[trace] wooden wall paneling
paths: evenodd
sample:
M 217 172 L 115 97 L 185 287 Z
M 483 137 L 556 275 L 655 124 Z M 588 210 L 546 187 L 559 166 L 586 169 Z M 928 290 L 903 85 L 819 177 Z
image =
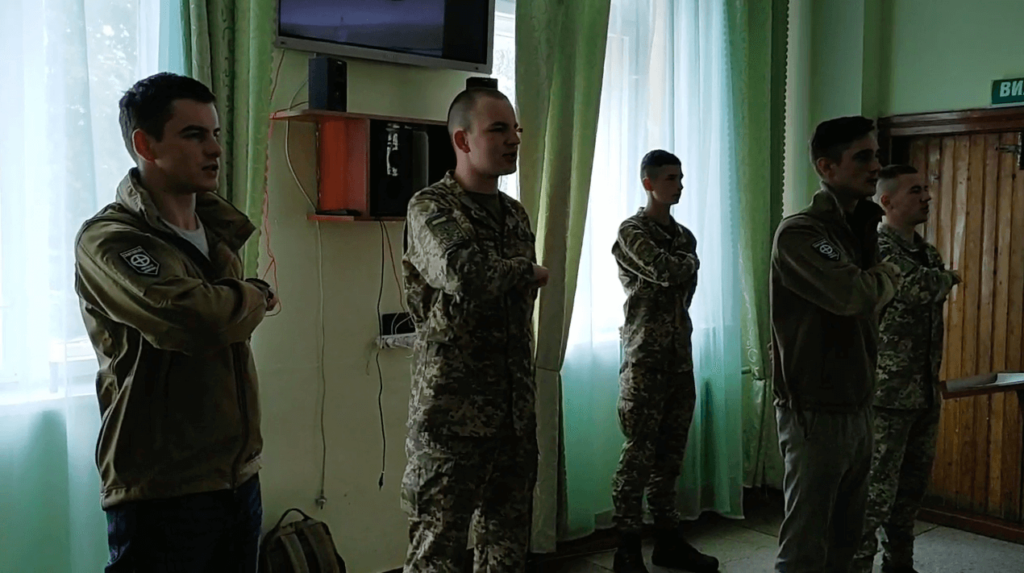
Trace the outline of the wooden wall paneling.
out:
M 999 133 L 1024 130 L 1024 106 L 1014 106 L 983 109 L 923 113 L 881 118 L 878 123 L 881 140 L 886 141 L 892 138 L 902 139 L 914 136 L 989 133 Z
M 943 259 L 950 268 L 957 269 L 952 257 L 952 232 L 955 221 L 953 215 L 955 204 L 955 172 L 954 167 L 955 141 L 953 137 L 941 137 L 939 141 L 940 152 L 939 156 L 937 188 L 939 198 L 940 210 L 937 218 L 936 245 Z M 955 503 L 957 472 L 955 450 L 956 425 L 957 421 L 955 404 L 950 401 L 943 401 L 937 450 L 940 455 L 933 470 L 933 490 L 942 499 L 944 504 L 951 505 Z M 954 372 L 953 355 L 950 332 L 953 303 L 957 290 L 955 289 L 947 300 L 944 310 L 944 322 L 946 331 L 943 356 L 942 379 L 950 379 L 958 376 L 958 372 Z M 957 368 L 959 364 L 959 352 L 957 352 Z
M 981 273 L 980 262 L 982 239 L 984 152 L 980 145 L 973 145 L 976 136 L 958 136 L 956 148 L 956 179 L 958 211 L 955 215 L 958 219 L 954 244 L 961 253 L 958 264 L 963 270 L 964 280 L 958 300 L 959 304 L 960 376 L 977 374 L 978 326 L 978 315 L 981 284 Z M 959 479 L 956 508 L 970 510 L 973 505 L 976 460 L 978 451 L 974 411 L 975 397 L 955 400 L 958 410 L 959 449 L 957 459 Z
M 969 166 L 969 136 L 951 137 L 949 155 L 950 175 L 948 184 L 952 195 L 952 206 L 950 235 L 949 239 L 950 259 L 952 266 L 964 273 L 964 238 L 967 210 L 967 177 Z M 948 497 L 949 503 L 956 508 L 960 507 L 959 493 L 962 487 L 963 452 L 965 428 L 962 420 L 963 400 L 949 400 L 943 406 L 949 409 L 950 430 L 946 436 L 950 442 L 947 451 L 950 455 L 951 469 Z M 947 358 L 949 362 L 948 374 L 950 378 L 958 378 L 964 375 L 963 366 L 963 331 L 965 288 L 952 291 L 949 301 L 947 328 Z
M 998 207 L 997 239 L 995 273 L 995 285 L 992 305 L 994 309 L 992 341 L 993 345 L 992 360 L 992 371 L 1000 371 L 1009 369 L 1007 358 L 1007 345 L 1009 313 L 1001 309 L 1009 309 L 1009 299 L 1011 238 L 1013 211 L 1013 183 L 1010 174 L 1013 159 L 1006 154 L 997 154 L 995 170 L 997 175 L 995 185 Z M 984 513 L 988 515 L 1000 515 L 1002 505 L 1002 454 L 1005 394 L 998 393 L 991 396 L 990 407 L 989 446 L 989 475 L 987 507 Z M 996 136 L 997 143 L 1002 136 Z
M 948 267 L 948 258 L 944 252 L 945 239 L 942 231 L 949 227 L 941 227 L 941 223 L 944 213 L 949 213 L 949 200 L 942 190 L 942 139 L 938 137 L 927 137 L 927 163 L 925 171 L 928 185 L 932 200 L 929 220 L 926 226 L 926 238 L 930 244 L 936 245 Z M 932 478 L 929 488 L 931 495 L 947 490 L 947 463 L 946 442 L 941 439 L 941 429 L 944 423 L 940 418 L 940 438 L 937 442 L 936 457 L 932 472 Z M 944 356 L 939 375 L 940 380 L 946 379 L 945 373 L 946 361 Z
M 976 373 L 993 372 L 993 327 L 995 310 L 992 303 L 994 298 L 996 259 L 996 245 L 998 229 L 998 134 L 976 135 L 972 139 L 972 184 L 974 177 L 973 168 L 977 165 L 984 207 L 982 237 L 982 249 L 980 259 L 980 289 L 978 301 L 978 328 Z M 975 513 L 986 513 L 988 505 L 989 480 L 991 396 L 978 396 L 974 401 L 974 420 L 976 451 L 974 486 L 971 509 Z
M 1021 175 L 1021 155 L 1012 148 L 1021 144 L 1024 115 L 1024 107 L 880 119 L 880 140 L 889 141 L 892 152 L 924 173 L 932 195 L 931 217 L 919 230 L 939 250 L 949 268 L 958 269 L 965 281 L 951 293 L 943 312 L 946 323 L 944 358 L 939 377 L 944 380 L 983 372 L 1024 371 L 1024 179 Z M 1006 524 L 1024 525 L 1024 422 L 1017 392 L 988 394 L 943 402 L 936 462 L 929 498 L 933 511 L 951 511 L 950 515 L 989 516 Z
M 1024 323 L 1024 231 L 1024 178 L 1021 177 L 1013 154 L 1006 154 L 1012 157 L 1010 164 L 1001 162 L 1001 177 L 1007 177 L 1012 181 L 1013 191 L 1013 232 L 1011 238 L 1010 271 L 1007 349 L 1008 368 L 1019 372 L 1024 366 L 1022 359 L 1022 350 Z M 1022 442 L 1024 435 L 1021 420 L 1021 413 L 1017 395 L 1013 393 L 1006 393 L 1003 402 L 1003 433 L 1001 453 L 1002 461 L 1001 477 L 1002 485 L 1002 499 L 1001 518 L 1018 523 L 1021 518 L 1021 487 Z M 1015 133 L 1005 139 L 1014 144 L 1020 142 Z

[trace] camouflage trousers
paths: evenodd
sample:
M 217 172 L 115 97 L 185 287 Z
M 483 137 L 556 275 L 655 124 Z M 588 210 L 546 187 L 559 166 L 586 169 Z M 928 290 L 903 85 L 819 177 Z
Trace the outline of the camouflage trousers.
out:
M 902 410 L 876 407 L 874 419 L 875 446 L 873 455 L 863 539 L 854 561 L 854 573 L 869 573 L 878 547 L 877 531 L 880 525 L 885 536 L 882 543 L 885 562 L 898 566 L 913 566 L 914 527 L 917 514 L 927 489 L 935 456 L 940 410 L 938 406 L 929 409 Z
M 676 483 L 680 473 L 695 406 L 695 389 L 693 372 L 669 372 L 646 368 L 639 368 L 625 364 L 620 373 L 620 395 L 618 403 L 619 424 L 625 439 L 617 470 L 614 476 L 612 493 L 615 510 L 615 523 L 620 532 L 627 533 L 639 532 L 643 524 L 643 499 L 646 494 L 649 509 L 658 528 L 675 528 L 680 519 L 676 509 Z
M 532 497 L 537 475 L 538 449 L 535 431 L 526 436 L 508 436 L 488 438 L 442 437 L 410 432 L 406 445 L 408 461 L 402 484 L 402 507 L 409 517 L 409 544 L 404 573 L 460 573 L 464 572 L 471 528 L 475 541 L 473 571 L 480 573 L 519 573 L 525 570 L 532 515 Z

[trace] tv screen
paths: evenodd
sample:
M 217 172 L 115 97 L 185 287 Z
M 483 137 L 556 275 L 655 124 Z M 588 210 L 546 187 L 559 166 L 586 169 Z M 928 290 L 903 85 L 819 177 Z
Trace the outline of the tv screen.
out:
M 425 66 L 450 68 L 487 73 L 491 73 L 494 0 L 279 0 L 277 46 L 331 55 L 354 57 Z

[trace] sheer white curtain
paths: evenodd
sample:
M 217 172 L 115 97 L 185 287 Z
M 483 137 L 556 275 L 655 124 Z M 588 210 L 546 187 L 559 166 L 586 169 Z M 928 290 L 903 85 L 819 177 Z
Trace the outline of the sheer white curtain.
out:
M 4 0 L 0 2 L 0 54 L 0 107 L 6 117 L 0 135 L 0 490 L 0 571 L 98 571 L 106 559 L 106 525 L 99 503 L 99 479 L 93 462 L 99 419 L 94 386 L 96 359 L 84 331 L 73 283 L 73 241 L 80 224 L 113 198 L 116 186 L 131 164 L 120 134 L 117 103 L 124 90 L 139 79 L 161 70 L 182 72 L 183 61 L 180 0 Z
M 498 80 L 498 89 L 507 96 L 514 108 L 516 104 L 515 76 L 515 0 L 495 0 L 495 25 L 493 53 L 494 64 L 491 76 Z M 519 198 L 518 171 L 499 180 L 499 189 L 514 198 Z
M 672 215 L 696 234 L 701 265 L 698 289 L 691 309 L 697 396 L 697 406 L 680 483 L 679 509 L 689 518 L 709 509 L 734 518 L 741 515 L 742 480 L 739 291 L 737 259 L 737 191 L 728 156 L 731 143 L 725 0 L 613 0 L 594 171 L 579 279 L 563 374 L 568 537 L 579 537 L 611 524 L 611 481 L 623 440 L 617 421 L 616 407 L 624 295 L 610 251 L 620 223 L 647 202 L 639 177 L 639 161 L 650 149 L 661 148 L 678 154 L 684 167 L 684 196 Z

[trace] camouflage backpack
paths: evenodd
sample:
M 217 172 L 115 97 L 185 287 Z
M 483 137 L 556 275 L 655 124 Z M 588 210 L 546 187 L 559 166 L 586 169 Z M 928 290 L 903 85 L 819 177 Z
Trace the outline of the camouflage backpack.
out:
M 274 527 L 265 535 L 261 544 L 259 569 L 260 573 L 347 573 L 344 561 L 337 552 L 332 537 L 326 524 L 312 518 L 297 508 L 292 508 L 285 512 Z M 301 514 L 304 518 L 281 526 L 285 518 L 293 511 Z

